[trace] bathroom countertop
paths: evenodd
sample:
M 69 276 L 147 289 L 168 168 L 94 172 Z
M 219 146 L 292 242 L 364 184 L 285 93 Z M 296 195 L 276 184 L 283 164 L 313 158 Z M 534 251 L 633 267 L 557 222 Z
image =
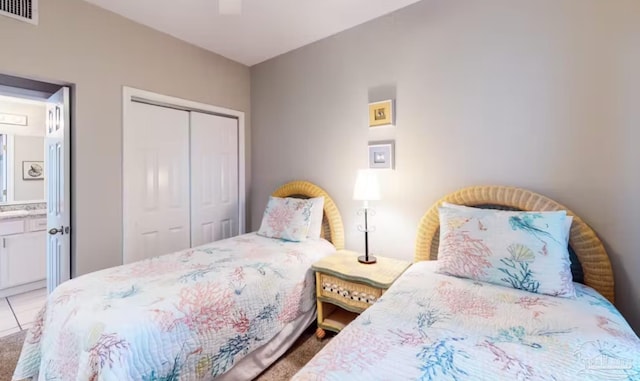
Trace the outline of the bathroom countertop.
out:
M 6 211 L 0 212 L 0 220 L 12 219 L 30 217 L 45 217 L 47 212 L 46 209 L 38 209 L 34 210 L 18 210 Z

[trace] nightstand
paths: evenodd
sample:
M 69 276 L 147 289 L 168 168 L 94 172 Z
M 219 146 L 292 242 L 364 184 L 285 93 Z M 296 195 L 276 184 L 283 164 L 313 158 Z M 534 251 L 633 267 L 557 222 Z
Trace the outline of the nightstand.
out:
M 323 338 L 326 330 L 338 332 L 379 299 L 382 295 L 401 274 L 410 266 L 411 262 L 377 256 L 376 264 L 364 264 L 358 262 L 357 257 L 362 254 L 353 251 L 341 250 L 320 260 L 312 265 L 316 278 L 317 312 L 318 329 L 316 333 L 318 338 Z

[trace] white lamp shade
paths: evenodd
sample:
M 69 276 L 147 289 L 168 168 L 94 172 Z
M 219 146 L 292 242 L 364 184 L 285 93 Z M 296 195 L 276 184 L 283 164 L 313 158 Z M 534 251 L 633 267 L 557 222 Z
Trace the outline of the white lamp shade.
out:
M 358 171 L 357 177 L 354 189 L 353 198 L 355 200 L 368 201 L 377 200 L 381 200 L 380 189 L 379 184 L 376 172 L 372 170 L 364 169 Z

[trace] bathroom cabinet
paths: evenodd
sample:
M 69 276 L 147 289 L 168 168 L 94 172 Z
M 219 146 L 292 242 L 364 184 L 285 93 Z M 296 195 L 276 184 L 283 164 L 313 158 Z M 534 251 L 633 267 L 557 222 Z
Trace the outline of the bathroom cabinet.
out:
M 46 276 L 46 218 L 28 216 L 23 218 L 0 219 L 0 297 L 44 287 Z

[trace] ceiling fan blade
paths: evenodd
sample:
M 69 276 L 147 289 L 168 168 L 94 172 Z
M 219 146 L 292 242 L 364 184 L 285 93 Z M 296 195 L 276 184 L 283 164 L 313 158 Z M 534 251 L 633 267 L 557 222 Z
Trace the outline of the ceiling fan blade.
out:
M 242 11 L 242 0 L 219 0 L 219 13 L 222 15 L 240 15 Z

